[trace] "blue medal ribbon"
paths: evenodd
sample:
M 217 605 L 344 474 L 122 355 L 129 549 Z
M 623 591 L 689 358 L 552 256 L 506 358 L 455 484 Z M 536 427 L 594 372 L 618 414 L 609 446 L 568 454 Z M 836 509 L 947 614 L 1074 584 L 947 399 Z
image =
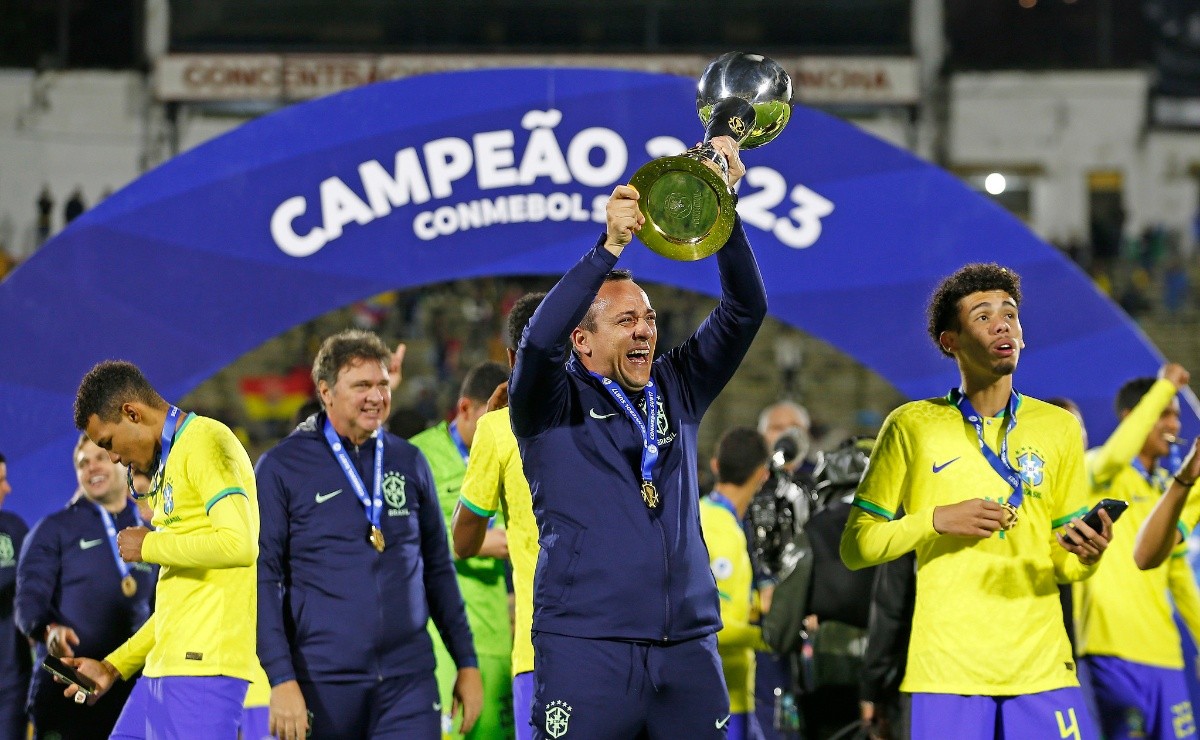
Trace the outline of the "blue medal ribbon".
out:
M 153 497 L 160 491 L 165 475 L 165 469 L 176 431 L 176 427 L 181 411 L 178 407 L 170 404 L 160 437 L 160 451 L 157 468 L 151 479 L 150 490 L 143 496 L 134 489 L 132 468 L 127 465 L 127 480 L 130 493 L 134 499 Z
M 620 386 L 616 382 L 597 373 L 589 371 L 610 394 L 625 413 L 634 423 L 640 432 L 643 440 L 640 468 L 640 473 L 644 490 L 647 485 L 653 491 L 653 470 L 657 462 L 659 455 L 656 433 L 658 410 L 657 390 L 654 381 L 650 379 L 644 389 L 646 402 L 647 417 L 644 421 L 638 411 Z M 647 501 L 648 506 L 655 506 Z
M 469 453 L 469 449 L 464 442 L 462 437 L 458 430 L 456 422 L 451 422 L 448 427 L 448 431 L 460 454 L 464 463 L 468 462 Z
M 1014 509 L 1019 508 L 1023 500 L 1023 483 L 1018 470 L 1008 462 L 1008 436 L 1016 426 L 1017 422 L 1015 411 L 1017 400 L 1017 393 L 1012 391 L 1005 408 L 1005 430 L 1002 438 L 999 456 L 985 443 L 983 427 L 983 417 L 975 410 L 964 392 L 956 387 L 949 392 L 949 399 L 958 409 L 963 418 L 975 428 L 981 452 L 991 467 L 1014 490 L 1006 503 Z
M 130 576 L 132 571 L 132 564 L 124 562 L 120 556 L 117 541 L 118 534 L 113 516 L 101 505 L 93 501 L 93 504 L 99 512 L 104 524 L 106 534 L 114 560 L 123 579 Z M 145 526 L 135 504 L 129 504 L 133 509 L 136 527 Z
M 1165 493 L 1169 486 L 1170 478 L 1169 473 L 1164 466 L 1157 466 L 1153 473 L 1146 470 L 1140 459 L 1135 457 L 1131 462 L 1131 466 L 1153 487 L 1160 493 Z
M 375 436 L 374 477 L 372 493 L 369 497 L 365 486 L 357 470 L 352 463 L 338 435 L 327 417 L 323 429 L 326 440 L 360 502 L 363 504 L 368 522 L 376 530 L 380 530 L 380 518 L 383 500 L 382 495 L 382 471 L 384 444 L 382 430 L 376 431 Z
M 729 498 L 714 490 L 709 495 L 710 500 L 715 504 L 725 509 L 740 523 L 741 519 L 738 515 L 735 506 Z

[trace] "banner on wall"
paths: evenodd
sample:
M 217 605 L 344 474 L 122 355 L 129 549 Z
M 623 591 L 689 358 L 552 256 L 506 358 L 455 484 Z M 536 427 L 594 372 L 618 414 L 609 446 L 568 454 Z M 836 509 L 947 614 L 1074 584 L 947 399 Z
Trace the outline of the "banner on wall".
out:
M 170 400 L 178 398 L 250 349 L 304 321 L 379 292 L 484 276 L 562 274 L 602 233 L 605 197 L 651 157 L 677 153 L 700 138 L 693 79 L 660 74 L 577 68 L 524 68 L 443 73 L 369 85 L 294 106 L 246 124 L 151 171 L 73 222 L 0 286 L 0 440 L 15 490 L 8 506 L 32 519 L 57 506 L 71 490 L 72 401 L 78 381 L 93 363 L 108 358 L 132 359 Z M 1162 359 L 1129 319 L 1094 288 L 1084 274 L 1012 217 L 947 173 L 828 115 L 797 104 L 788 128 L 768 147 L 747 152 L 738 208 L 764 273 L 772 315 L 836 345 L 912 397 L 944 394 L 957 379 L 953 364 L 939 356 L 924 329 L 925 302 L 936 281 L 969 261 L 997 261 L 1024 277 L 1022 317 L 1028 344 L 1018 375 L 1018 388 L 1036 396 L 1067 395 L 1080 402 L 1096 440 L 1111 430 L 1110 399 L 1124 379 L 1156 371 Z M 718 291 L 715 263 L 672 263 L 635 244 L 621 260 L 641 279 L 714 296 Z M 1184 429 L 1195 424 L 1195 405 L 1189 405 Z

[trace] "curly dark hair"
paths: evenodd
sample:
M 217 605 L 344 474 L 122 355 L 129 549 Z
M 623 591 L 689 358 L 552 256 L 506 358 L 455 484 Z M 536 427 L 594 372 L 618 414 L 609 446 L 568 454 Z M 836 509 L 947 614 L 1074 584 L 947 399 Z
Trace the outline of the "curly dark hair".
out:
M 975 292 L 1000 290 L 1007 292 L 1019 307 L 1021 301 L 1020 276 L 1012 270 L 993 263 L 972 263 L 963 267 L 942 281 L 933 293 L 927 310 L 929 335 L 940 352 L 947 356 L 953 356 L 940 344 L 939 337 L 943 331 L 961 329 L 958 318 L 959 300 Z
M 97 364 L 84 376 L 78 389 L 74 405 L 74 422 L 77 429 L 86 430 L 89 420 L 93 415 L 106 422 L 116 421 L 120 414 L 120 406 L 131 401 L 139 401 L 153 408 L 166 409 L 169 405 L 150 384 L 138 367 L 127 361 L 108 360 Z
M 393 354 L 376 334 L 366 331 L 352 329 L 340 332 L 325 339 L 314 360 L 312 371 L 313 383 L 319 388 L 322 379 L 331 387 L 335 384 L 340 370 L 347 365 L 363 361 L 377 361 L 387 367 Z

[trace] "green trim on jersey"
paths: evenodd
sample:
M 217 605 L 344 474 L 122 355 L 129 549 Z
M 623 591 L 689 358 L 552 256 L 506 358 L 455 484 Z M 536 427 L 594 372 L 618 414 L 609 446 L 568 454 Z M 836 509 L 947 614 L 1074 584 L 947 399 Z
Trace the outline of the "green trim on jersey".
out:
M 851 504 L 871 513 L 881 516 L 890 521 L 895 518 L 894 513 L 887 510 L 868 501 L 856 497 Z
M 496 511 L 489 511 L 475 505 L 469 501 L 464 497 L 460 496 L 459 501 L 460 504 L 467 509 L 477 515 L 484 518 L 489 518 L 495 515 Z
M 205 513 L 207 514 L 216 503 L 226 496 L 233 494 L 238 494 L 246 496 L 245 492 L 242 488 L 231 487 L 221 491 L 207 501 L 205 505 Z
M 1088 511 L 1088 507 L 1085 506 L 1067 515 L 1052 520 L 1051 525 L 1051 529 L 1056 529 L 1066 524 L 1072 520 L 1083 516 Z

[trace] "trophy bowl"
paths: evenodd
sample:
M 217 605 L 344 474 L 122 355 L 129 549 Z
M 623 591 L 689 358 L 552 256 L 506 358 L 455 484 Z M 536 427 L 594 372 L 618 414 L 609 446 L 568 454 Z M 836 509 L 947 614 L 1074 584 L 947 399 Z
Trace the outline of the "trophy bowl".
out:
M 735 214 L 734 194 L 727 182 L 728 164 L 709 142 L 717 136 L 730 135 L 743 149 L 761 146 L 779 135 L 790 117 L 792 88 L 789 76 L 777 63 L 763 55 L 729 52 L 708 63 L 699 81 L 696 107 L 706 129 L 702 143 L 677 156 L 659 158 L 642 166 L 629 182 L 640 193 L 639 208 L 647 221 L 637 235 L 652 251 L 675 260 L 692 261 L 712 255 L 724 245 L 732 231 Z
M 697 95 L 697 111 L 706 128 L 710 122 L 713 107 L 721 100 L 733 97 L 740 98 L 750 103 L 755 110 L 756 121 L 754 127 L 740 144 L 741 149 L 752 149 L 767 143 L 776 137 L 790 121 L 792 89 L 790 77 L 778 63 L 762 55 L 731 52 L 718 57 L 707 66 L 699 81 Z

